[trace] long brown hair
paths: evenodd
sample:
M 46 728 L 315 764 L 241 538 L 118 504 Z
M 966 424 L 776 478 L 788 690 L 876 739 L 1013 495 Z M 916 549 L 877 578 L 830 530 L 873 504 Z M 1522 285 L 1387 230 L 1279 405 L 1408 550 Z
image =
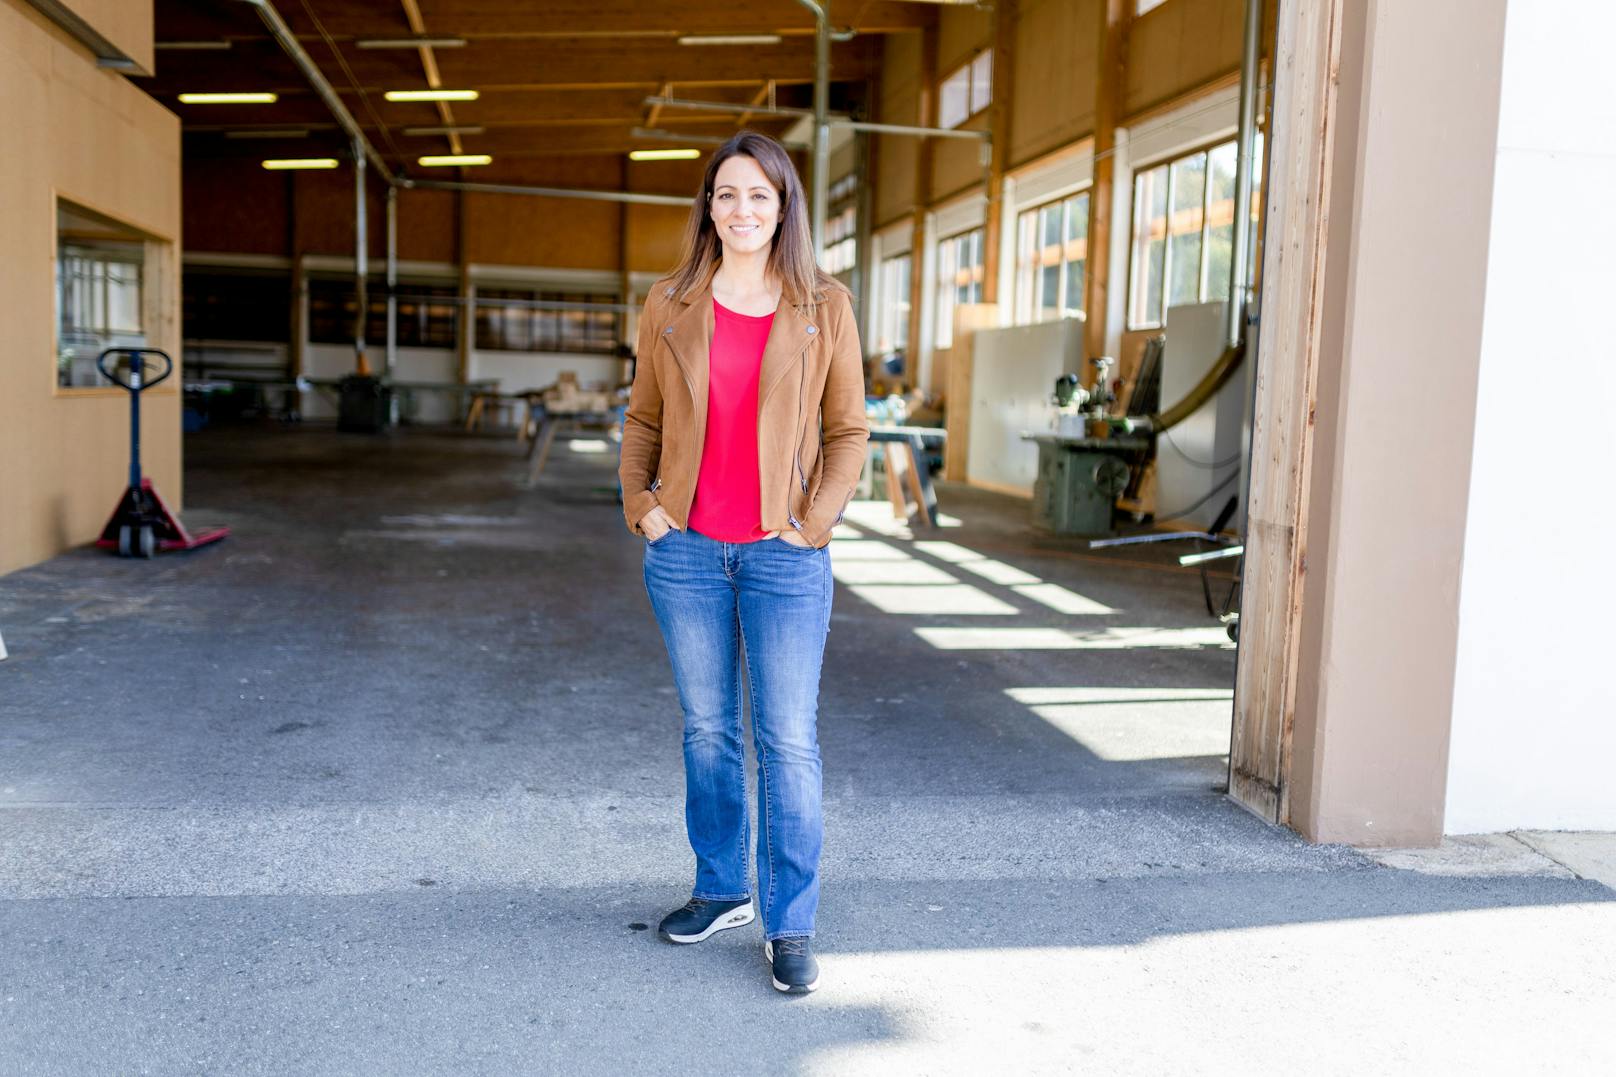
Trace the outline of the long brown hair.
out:
M 743 131 L 731 137 L 711 155 L 685 227 L 680 262 L 669 278 L 677 296 L 689 301 L 709 283 L 722 258 L 722 244 L 709 212 L 717 170 L 730 157 L 745 156 L 755 160 L 780 197 L 780 216 L 767 261 L 767 271 L 780 281 L 784 298 L 795 306 L 818 304 L 837 292 L 846 292 L 845 285 L 820 269 L 815 261 L 807 210 L 807 199 L 799 176 L 786 150 L 772 138 L 757 132 Z

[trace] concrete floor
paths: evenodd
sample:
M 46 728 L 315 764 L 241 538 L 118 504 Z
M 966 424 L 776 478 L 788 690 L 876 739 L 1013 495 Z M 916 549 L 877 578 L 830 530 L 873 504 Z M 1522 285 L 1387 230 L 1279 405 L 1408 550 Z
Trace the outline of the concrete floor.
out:
M 825 987 L 803 999 L 770 990 L 755 926 L 677 949 L 646 928 L 688 894 L 677 712 L 667 664 L 640 582 L 640 542 L 621 529 L 609 454 L 558 450 L 537 489 L 517 488 L 521 465 L 510 440 L 417 433 L 373 439 L 315 430 L 214 431 L 188 439 L 188 522 L 228 521 L 236 531 L 222 546 L 144 564 L 81 550 L 0 580 L 0 851 L 0 1073 L 1232 1073 L 1277 1066 L 1316 1072 L 1612 1072 L 1616 1055 L 1608 1020 L 1616 996 L 1616 892 L 1555 866 L 1428 873 L 1305 842 L 1247 816 L 1221 796 L 1234 653 L 1202 609 L 1198 583 L 1152 550 L 1102 555 L 1027 531 L 1019 501 L 946 488 L 943 507 L 959 524 L 916 537 L 862 504 L 833 552 L 839 583 L 820 716 L 829 819 L 820 927 Z

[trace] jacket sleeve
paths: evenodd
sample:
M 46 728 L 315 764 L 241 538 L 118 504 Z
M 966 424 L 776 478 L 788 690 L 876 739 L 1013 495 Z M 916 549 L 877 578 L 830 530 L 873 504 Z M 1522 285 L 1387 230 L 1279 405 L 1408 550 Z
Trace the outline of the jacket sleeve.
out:
M 842 295 L 836 301 L 839 307 L 832 343 L 832 357 L 820 405 L 824 464 L 820 482 L 801 529 L 804 537 L 817 548 L 828 544 L 833 529 L 853 495 L 864 467 L 869 430 L 865 407 L 863 356 L 849 297 Z
M 648 299 L 641 313 L 638 326 L 635 376 L 623 426 L 619 470 L 625 519 L 630 532 L 643 535 L 638 522 L 660 503 L 651 487 L 655 479 L 660 461 L 663 400 L 653 355 L 657 327 L 652 310 L 652 300 Z

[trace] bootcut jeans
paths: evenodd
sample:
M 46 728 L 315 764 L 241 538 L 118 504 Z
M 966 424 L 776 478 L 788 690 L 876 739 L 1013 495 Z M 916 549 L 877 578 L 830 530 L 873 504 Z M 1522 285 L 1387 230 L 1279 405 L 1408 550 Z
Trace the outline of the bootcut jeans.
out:
M 645 547 L 644 582 L 668 651 L 683 712 L 687 834 L 696 859 L 695 897 L 718 901 L 748 900 L 749 826 L 742 731 L 741 662 L 745 660 L 758 768 L 757 898 L 767 939 L 813 936 L 818 896 L 818 871 L 823 839 L 821 762 L 816 730 L 819 681 L 833 593 L 829 550 L 793 546 L 778 538 L 746 543 L 721 542 L 689 530 L 672 530 Z

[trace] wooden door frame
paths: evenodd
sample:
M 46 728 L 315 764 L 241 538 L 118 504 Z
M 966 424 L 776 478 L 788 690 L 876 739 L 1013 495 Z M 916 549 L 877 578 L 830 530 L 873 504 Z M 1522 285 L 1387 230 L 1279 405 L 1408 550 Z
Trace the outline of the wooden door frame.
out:
M 1292 823 L 1291 776 L 1304 590 L 1307 582 L 1308 504 L 1322 323 L 1331 175 L 1334 162 L 1344 0 L 1280 0 L 1272 54 L 1275 75 L 1264 187 L 1265 217 L 1247 527 L 1229 776 L 1229 796 L 1252 812 L 1274 823 Z

